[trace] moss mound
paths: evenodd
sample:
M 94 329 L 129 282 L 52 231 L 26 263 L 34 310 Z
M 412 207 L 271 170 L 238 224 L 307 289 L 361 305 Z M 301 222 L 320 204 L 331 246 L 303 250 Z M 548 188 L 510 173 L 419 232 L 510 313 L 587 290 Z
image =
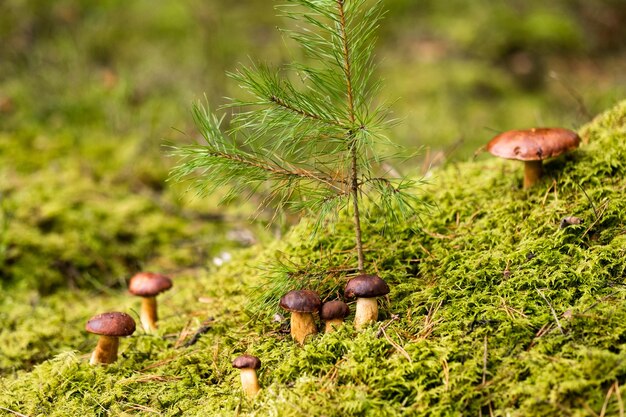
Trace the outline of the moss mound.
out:
M 353 267 L 351 234 L 348 220 L 313 241 L 302 240 L 308 229 L 303 225 L 259 255 L 251 251 L 215 274 L 180 278 L 163 305 L 163 319 L 158 337 L 139 334 L 122 341 L 121 360 L 109 367 L 91 367 L 87 363 L 88 350 L 76 343 L 79 353 L 65 353 L 28 371 L 3 378 L 0 387 L 0 406 L 29 415 L 189 415 L 382 416 L 415 415 L 578 416 L 623 414 L 622 386 L 626 380 L 626 291 L 624 284 L 626 240 L 626 101 L 581 129 L 584 144 L 579 151 L 546 163 L 547 179 L 529 191 L 521 190 L 522 165 L 490 158 L 480 162 L 457 164 L 434 174 L 426 198 L 438 208 L 419 224 L 386 226 L 371 219 L 366 231 L 369 266 L 387 280 L 393 290 L 382 307 L 381 322 L 358 335 L 349 324 L 336 334 L 315 336 L 304 348 L 296 346 L 271 318 L 277 294 L 287 287 L 316 287 L 329 299 L 345 284 L 345 270 Z M 243 399 L 230 360 L 242 351 L 260 356 L 262 392 L 253 403 Z M 256 292 L 255 310 L 262 319 L 251 322 L 245 308 L 251 287 L 262 285 L 264 291 Z M 280 255 L 282 263 L 268 282 L 266 272 L 252 267 Z M 578 216 L 583 223 L 560 228 L 562 218 Z M 134 303 L 114 294 L 108 302 L 119 301 L 122 309 Z

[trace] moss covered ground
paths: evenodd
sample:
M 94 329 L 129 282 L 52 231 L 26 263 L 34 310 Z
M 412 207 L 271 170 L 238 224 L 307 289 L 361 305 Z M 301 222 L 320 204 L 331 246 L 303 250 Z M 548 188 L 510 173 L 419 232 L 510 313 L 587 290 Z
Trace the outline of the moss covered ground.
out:
M 433 171 L 423 197 L 437 207 L 419 223 L 385 226 L 372 211 L 365 229 L 368 266 L 388 281 L 392 291 L 382 303 L 380 322 L 357 334 L 350 323 L 334 334 L 313 336 L 303 348 L 292 343 L 284 324 L 273 321 L 278 294 L 286 288 L 306 287 L 319 290 L 324 298 L 333 299 L 350 276 L 355 263 L 348 217 L 310 241 L 308 224 L 302 223 L 281 240 L 237 252 L 234 261 L 218 269 L 192 268 L 176 273 L 174 289 L 161 297 L 162 320 L 158 335 L 137 334 L 122 341 L 120 361 L 108 367 L 90 367 L 87 357 L 96 340 L 81 330 L 85 320 L 95 312 L 114 309 L 136 313 L 138 301 L 118 290 L 96 296 L 86 290 L 66 291 L 40 299 L 37 293 L 3 300 L 2 351 L 15 358 L 13 368 L 3 363 L 4 376 L 0 382 L 0 408 L 32 416 L 105 415 L 198 415 L 451 416 L 460 415 L 531 416 L 595 416 L 624 415 L 623 386 L 626 382 L 626 290 L 624 283 L 626 240 L 626 101 L 579 129 L 584 142 L 579 151 L 546 163 L 546 180 L 529 191 L 521 190 L 522 164 L 487 157 Z M 238 375 L 229 362 L 242 351 L 260 356 L 262 393 L 253 401 L 244 400 L 238 386 Z M 38 340 L 53 345 L 56 356 L 33 367 L 25 366 L 31 348 L 27 331 L 38 335 Z M 583 224 L 560 228 L 562 218 L 577 215 Z M 11 313 L 23 321 L 11 322 Z

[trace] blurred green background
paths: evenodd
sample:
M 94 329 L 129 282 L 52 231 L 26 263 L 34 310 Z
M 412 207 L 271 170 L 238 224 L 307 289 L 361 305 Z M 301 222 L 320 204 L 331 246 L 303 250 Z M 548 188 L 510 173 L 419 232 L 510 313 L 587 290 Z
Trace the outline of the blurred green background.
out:
M 214 108 L 241 92 L 224 73 L 242 63 L 261 61 L 276 65 L 303 57 L 276 29 L 288 23 L 275 16 L 273 0 L 183 0 L 139 1 L 103 0 L 3 0 L 0 4 L 0 270 L 3 285 L 20 285 L 46 292 L 65 286 L 89 287 L 122 284 L 130 272 L 145 267 L 174 270 L 182 265 L 202 265 L 225 244 L 221 241 L 235 226 L 222 227 L 206 221 L 222 214 L 207 201 L 182 199 L 184 187 L 166 185 L 167 171 L 177 161 L 167 157 L 166 143 L 184 144 L 197 140 L 190 113 L 192 101 L 206 95 Z M 487 1 L 385 0 L 387 13 L 377 48 L 379 73 L 386 83 L 381 100 L 393 101 L 394 115 L 404 121 L 390 132 L 391 139 L 410 147 L 426 146 L 421 161 L 406 167 L 407 172 L 423 173 L 427 166 L 468 158 L 497 131 L 541 125 L 554 125 L 575 128 L 626 96 L 626 0 Z M 228 213 L 245 220 L 245 209 Z

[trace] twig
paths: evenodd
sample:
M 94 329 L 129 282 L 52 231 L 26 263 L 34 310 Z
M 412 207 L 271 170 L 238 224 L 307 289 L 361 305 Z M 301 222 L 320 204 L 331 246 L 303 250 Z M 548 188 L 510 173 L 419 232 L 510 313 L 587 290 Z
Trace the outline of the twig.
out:
M 556 322 L 557 326 L 562 334 L 564 335 L 565 334 L 559 320 L 557 315 L 554 309 L 549 301 L 542 292 L 538 289 L 536 289 L 540 296 L 545 300 L 549 307 Z

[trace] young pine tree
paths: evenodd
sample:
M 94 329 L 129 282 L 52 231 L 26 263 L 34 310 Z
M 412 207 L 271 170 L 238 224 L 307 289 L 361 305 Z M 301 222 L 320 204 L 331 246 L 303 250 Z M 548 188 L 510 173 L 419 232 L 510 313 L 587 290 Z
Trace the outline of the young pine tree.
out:
M 225 108 L 235 111 L 228 129 L 222 127 L 224 117 L 218 117 L 202 104 L 196 104 L 193 109 L 194 119 L 205 140 L 205 144 L 178 148 L 183 162 L 173 171 L 173 178 L 179 180 L 192 177 L 203 193 L 210 193 L 219 188 L 228 189 L 224 201 L 256 195 L 263 195 L 262 206 L 270 205 L 277 211 L 288 210 L 307 213 L 315 218 L 317 226 L 343 209 L 350 210 L 354 223 L 354 234 L 359 273 L 365 273 L 365 265 L 361 224 L 364 198 L 371 200 L 370 207 L 377 207 L 395 219 L 415 213 L 420 203 L 410 189 L 417 185 L 413 180 L 389 176 L 383 168 L 386 158 L 378 152 L 390 144 L 384 133 L 392 122 L 387 118 L 388 108 L 375 99 L 382 85 L 375 75 L 373 56 L 376 31 L 382 16 L 381 3 L 367 0 L 287 0 L 288 4 L 279 7 L 280 12 L 294 21 L 294 28 L 283 31 L 303 49 L 307 60 L 306 64 L 294 63 L 278 69 L 259 64 L 241 68 L 231 75 L 248 94 L 248 99 L 233 99 Z

